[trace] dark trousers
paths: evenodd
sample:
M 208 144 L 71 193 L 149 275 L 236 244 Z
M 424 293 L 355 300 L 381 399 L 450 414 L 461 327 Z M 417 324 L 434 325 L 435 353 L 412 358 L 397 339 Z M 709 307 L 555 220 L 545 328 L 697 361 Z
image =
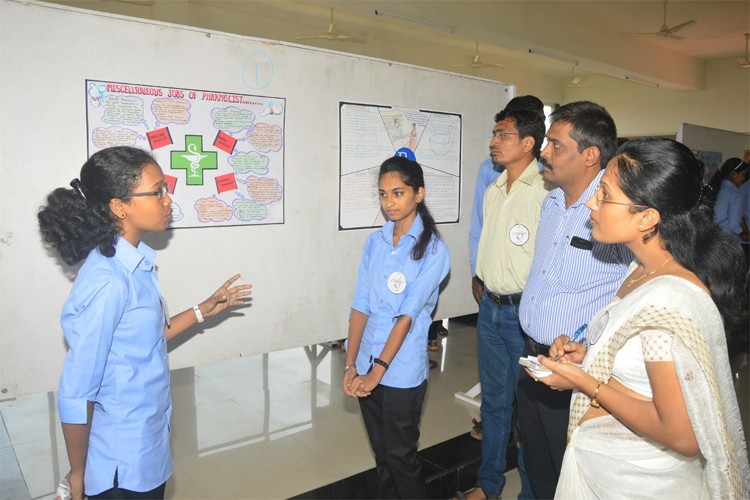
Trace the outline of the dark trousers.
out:
M 553 499 L 560 472 L 563 456 L 566 448 L 569 407 L 572 391 L 559 391 L 551 389 L 543 383 L 536 382 L 522 369 L 518 383 L 517 396 L 519 425 L 527 474 L 535 497 L 539 499 Z M 532 350 L 527 339 L 524 347 L 523 356 L 540 354 Z
M 118 481 L 117 470 L 114 477 L 114 487 L 97 495 L 92 495 L 86 496 L 90 499 L 103 500 L 160 500 L 164 499 L 166 482 L 151 491 L 143 492 L 137 492 L 125 489 L 119 488 Z
M 439 329 L 442 324 L 442 320 L 436 320 L 431 323 L 431 324 L 428 330 L 428 341 L 433 340 L 437 340 L 438 336 Z
M 383 499 L 398 498 L 413 499 L 426 498 L 425 484 L 417 454 L 417 448 L 420 435 L 419 426 L 422 408 L 427 386 L 427 380 L 415 388 L 402 389 L 379 385 L 374 389 L 369 397 L 358 399 L 370 442 L 375 455 L 379 486 L 378 498 Z

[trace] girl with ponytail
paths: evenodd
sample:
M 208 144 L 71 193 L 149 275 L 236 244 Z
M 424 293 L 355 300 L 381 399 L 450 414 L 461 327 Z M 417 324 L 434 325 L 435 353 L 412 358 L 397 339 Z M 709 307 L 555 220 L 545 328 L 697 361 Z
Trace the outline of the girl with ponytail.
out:
M 369 439 L 375 455 L 379 481 L 378 498 L 425 498 L 425 488 L 417 455 L 417 446 L 422 405 L 426 391 L 429 368 L 426 348 L 428 332 L 440 285 L 450 270 L 450 257 L 425 202 L 424 172 L 417 162 L 401 157 L 393 157 L 382 163 L 379 174 L 379 190 L 381 207 L 389 221 L 369 237 L 365 243 L 350 317 L 343 383 L 344 393 L 358 398 Z
M 55 249 L 67 264 L 73 265 L 85 259 L 62 310 L 61 324 L 69 349 L 64 362 L 58 393 L 58 408 L 71 469 L 61 484 L 60 494 L 67 486 L 72 500 L 104 498 L 152 499 L 164 497 L 166 482 L 172 472 L 169 431 L 171 410 L 170 382 L 166 343 L 192 326 L 231 307 L 243 304 L 243 298 L 250 295 L 250 285 L 233 286 L 239 275 L 230 278 L 208 298 L 170 318 L 160 290 L 155 263 L 156 252 L 141 240 L 146 232 L 166 230 L 171 219 L 171 201 L 161 168 L 149 153 L 133 147 L 120 146 L 101 150 L 88 159 L 69 189 L 59 188 L 50 193 L 38 216 L 42 238 Z

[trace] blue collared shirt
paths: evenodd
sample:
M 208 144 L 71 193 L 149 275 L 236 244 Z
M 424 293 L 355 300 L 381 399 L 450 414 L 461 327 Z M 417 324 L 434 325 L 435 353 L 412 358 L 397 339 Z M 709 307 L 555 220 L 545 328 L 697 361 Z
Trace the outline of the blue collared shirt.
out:
M 592 195 L 603 173 L 603 169 L 576 202 L 569 207 L 565 208 L 565 193 L 558 187 L 548 194 L 543 203 L 540 223 L 537 231 L 534 257 L 519 309 L 519 319 L 524 332 L 540 344 L 550 345 L 555 338 L 562 334 L 572 335 L 582 324 L 587 323 L 595 313 L 609 302 L 620 285 L 629 264 L 633 258 L 632 253 L 622 245 L 603 244 L 593 240 L 589 223 L 590 211 L 584 204 Z M 576 236 L 591 243 L 591 249 L 582 249 L 571 245 L 571 240 Z
M 397 247 L 393 246 L 393 232 L 395 224 L 391 221 L 369 236 L 365 243 L 356 286 L 352 308 L 368 316 L 356 362 L 357 374 L 366 374 L 371 367 L 373 358 L 379 357 L 398 317 L 403 315 L 412 317 L 412 327 L 381 381 L 382 385 L 399 388 L 411 388 L 419 385 L 428 377 L 427 335 L 432 313 L 438 300 L 439 285 L 448 274 L 450 267 L 450 258 L 447 246 L 434 235 L 421 260 L 413 261 L 411 253 L 423 228 L 422 218 L 418 214 L 409 231 L 400 237 Z M 393 273 L 401 273 L 405 279 L 402 293 L 393 293 L 388 286 L 388 281 Z
M 483 224 L 483 204 L 485 192 L 490 185 L 494 183 L 505 169 L 503 165 L 495 165 L 491 158 L 488 158 L 480 165 L 475 187 L 472 209 L 471 224 L 469 235 L 469 253 L 471 270 L 472 276 L 476 276 L 476 266 L 478 251 L 478 246 Z
M 58 404 L 61 421 L 68 424 L 84 424 L 87 420 L 87 401 L 94 403 L 84 483 L 87 495 L 94 495 L 113 487 L 113 478 L 117 470 L 119 487 L 135 491 L 149 491 L 163 484 L 173 472 L 169 443 L 169 425 L 171 410 L 168 363 L 164 328 L 165 320 L 154 262 L 155 251 L 142 242 L 137 249 L 121 237 L 116 244 L 116 255 L 108 259 L 96 249 L 92 250 L 80 270 L 62 312 L 61 323 L 69 349 L 65 359 L 58 392 Z
M 728 179 L 724 179 L 721 184 L 714 207 L 714 220 L 725 232 L 738 240 L 742 230 L 740 224 L 744 208 L 744 204 L 740 188 Z

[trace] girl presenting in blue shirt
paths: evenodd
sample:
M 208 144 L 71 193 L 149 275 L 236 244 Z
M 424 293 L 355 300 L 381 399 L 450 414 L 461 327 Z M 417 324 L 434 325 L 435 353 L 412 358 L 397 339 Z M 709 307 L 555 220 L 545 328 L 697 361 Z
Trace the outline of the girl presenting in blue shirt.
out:
M 423 171 L 418 163 L 402 157 L 392 157 L 381 165 L 379 175 L 380 206 L 390 220 L 367 239 L 363 251 L 349 324 L 347 353 L 343 381 L 344 393 L 358 398 L 370 442 L 375 454 L 379 483 L 378 498 L 425 498 L 425 486 L 417 456 L 421 410 L 426 390 L 428 373 L 427 336 L 440 285 L 450 270 L 449 253 L 424 202 L 425 194 Z
M 163 498 L 167 479 L 173 471 L 169 444 L 169 422 L 172 408 L 169 387 L 169 373 L 166 342 L 191 326 L 232 306 L 244 303 L 242 299 L 250 294 L 250 285 L 231 286 L 240 276 L 234 275 L 206 300 L 170 318 L 160 291 L 155 265 L 155 251 L 140 240 L 146 232 L 166 229 L 172 217 L 171 201 L 161 168 L 149 153 L 133 147 L 113 147 L 97 152 L 82 166 L 80 178 L 71 182 L 72 189 L 59 188 L 50 193 L 38 216 L 43 239 L 54 247 L 67 264 L 73 265 L 84 259 L 62 313 L 61 323 L 69 348 L 64 364 L 58 392 L 58 406 L 71 469 L 67 477 L 72 498 Z

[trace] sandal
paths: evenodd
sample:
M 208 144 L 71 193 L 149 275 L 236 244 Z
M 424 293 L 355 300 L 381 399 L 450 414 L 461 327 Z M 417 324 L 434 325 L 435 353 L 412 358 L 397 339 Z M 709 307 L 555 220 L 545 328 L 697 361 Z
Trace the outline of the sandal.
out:
M 435 351 L 439 350 L 439 344 L 437 340 L 429 340 L 428 343 L 428 350 L 431 351 Z
M 474 487 L 466 492 L 457 491 L 452 500 L 468 500 L 465 494 L 469 494 L 474 491 L 477 490 L 481 491 L 484 500 L 497 500 L 501 498 L 499 494 L 487 495 L 482 488 L 478 487 Z
M 470 432 L 470 437 L 475 440 L 480 441 L 482 440 L 482 426 L 481 421 L 477 421 L 474 417 L 471 422 L 475 423 Z

